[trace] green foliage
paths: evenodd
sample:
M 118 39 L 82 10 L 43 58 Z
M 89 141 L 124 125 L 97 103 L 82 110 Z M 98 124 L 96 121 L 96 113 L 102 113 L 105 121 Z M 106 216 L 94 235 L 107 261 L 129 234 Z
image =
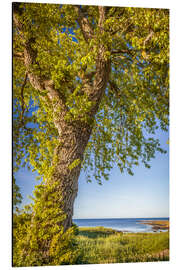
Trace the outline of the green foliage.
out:
M 75 159 L 77 160 L 74 160 L 72 164 L 69 165 L 69 169 L 71 170 L 80 164 L 80 159 Z
M 169 15 L 168 10 L 129 8 L 116 8 L 109 11 L 109 16 L 113 11 L 113 17 L 110 17 L 106 20 L 106 27 L 117 33 L 111 36 L 112 42 L 111 47 L 113 52 L 118 52 L 111 55 L 112 66 L 111 79 L 101 103 L 98 114 L 96 116 L 96 123 L 85 154 L 84 169 L 92 172 L 100 184 L 102 177 L 108 178 L 108 172 L 116 162 L 121 172 L 126 171 L 133 176 L 133 166 L 137 166 L 141 161 L 148 169 L 150 159 L 154 157 L 157 150 L 158 152 L 165 153 L 161 147 L 159 141 L 153 136 L 159 127 L 167 132 L 168 120 L 169 78 Z M 121 11 L 123 15 L 119 18 Z
M 70 264 L 74 264 L 78 257 L 78 251 L 77 244 L 74 237 L 78 230 L 73 226 L 64 233 L 63 221 L 65 218 L 65 214 L 61 211 L 62 207 L 59 202 L 60 200 L 60 192 L 57 192 L 57 184 L 55 184 L 47 185 L 41 184 L 37 186 L 34 195 L 34 204 L 26 208 L 22 213 L 14 214 L 13 219 L 13 266 L 38 266 L 51 265 Z
M 54 81 L 55 88 L 64 96 L 68 111 L 65 119 L 70 122 L 84 122 L 93 124 L 93 131 L 85 153 L 83 166 L 87 173 L 88 177 L 93 174 L 96 180 L 100 183 L 102 178 L 108 179 L 109 171 L 116 162 L 122 172 L 126 170 L 129 174 L 133 174 L 133 166 L 137 166 L 141 161 L 148 168 L 150 159 L 154 157 L 156 151 L 163 152 L 158 141 L 154 139 L 153 135 L 158 127 L 167 130 L 168 123 L 169 79 L 169 11 L 164 9 L 157 9 L 110 7 L 106 8 L 106 15 L 103 34 L 98 25 L 98 8 L 94 6 L 82 6 L 81 11 L 88 16 L 89 22 L 95 34 L 88 43 L 84 39 L 83 34 L 78 22 L 79 16 L 75 7 L 71 5 L 27 4 L 23 3 L 19 6 L 25 10 L 19 18 L 25 28 L 24 39 L 34 38 L 33 48 L 36 52 L 36 62 L 31 66 L 33 73 Z M 24 115 L 24 123 L 28 129 L 24 129 L 21 124 L 20 117 L 22 110 L 21 87 L 25 76 L 25 68 L 21 60 L 14 58 L 13 87 L 14 113 L 14 134 L 13 143 L 15 168 L 30 163 L 40 175 L 46 177 L 46 170 L 51 164 L 53 157 L 53 150 L 57 143 L 58 134 L 54 123 L 53 109 L 46 92 L 40 93 L 27 82 L 24 91 L 25 110 Z M 104 57 L 111 59 L 111 70 L 110 79 L 108 83 L 97 114 L 93 122 L 89 117 L 89 112 L 93 104 L 89 99 L 86 91 L 82 91 L 86 86 L 88 76 L 96 70 L 96 59 L 100 43 L 107 48 Z M 23 42 L 19 37 L 19 33 L 15 28 L 13 37 L 14 41 L 14 51 L 21 52 L 23 48 Z
M 22 201 L 22 195 L 21 195 L 19 186 L 16 184 L 16 181 L 13 175 L 13 187 L 12 185 L 13 189 L 13 210 L 16 211 L 14 210 L 18 211 L 18 209 L 17 205 L 21 203 Z

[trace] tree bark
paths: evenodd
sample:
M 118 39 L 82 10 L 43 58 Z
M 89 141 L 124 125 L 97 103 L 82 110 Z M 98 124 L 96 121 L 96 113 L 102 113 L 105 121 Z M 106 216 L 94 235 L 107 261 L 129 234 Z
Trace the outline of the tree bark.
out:
M 88 125 L 83 125 L 80 122 L 79 125 L 70 125 L 66 124 L 62 126 L 62 123 L 60 123 L 61 127 L 61 134 L 59 142 L 60 142 L 59 146 L 55 149 L 55 153 L 57 160 L 55 167 L 54 172 L 50 181 L 54 182 L 59 183 L 57 187 L 59 193 L 61 193 L 61 197 L 60 206 L 66 215 L 66 217 L 63 223 L 64 228 L 65 232 L 72 224 L 73 209 L 74 201 L 77 195 L 78 189 L 78 179 L 80 174 L 82 159 L 83 161 L 83 155 L 91 133 L 92 127 Z M 71 170 L 70 166 L 75 160 L 79 160 L 79 164 L 72 169 Z

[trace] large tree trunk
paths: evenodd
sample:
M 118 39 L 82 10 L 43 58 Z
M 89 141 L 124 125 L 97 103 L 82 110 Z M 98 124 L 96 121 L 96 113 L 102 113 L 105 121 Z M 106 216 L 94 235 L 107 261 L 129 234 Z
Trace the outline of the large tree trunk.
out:
M 88 125 L 84 126 L 80 123 L 76 126 L 68 125 L 64 125 L 61 129 L 60 143 L 55 150 L 55 154 L 57 157 L 57 161 L 51 181 L 54 181 L 59 183 L 57 186 L 58 192 L 62 193 L 61 194 L 61 199 L 60 206 L 66 215 L 66 217 L 63 223 L 64 228 L 65 232 L 72 224 L 73 209 L 74 201 L 77 195 L 78 187 L 78 180 L 80 173 L 81 167 L 81 163 L 83 159 L 83 155 L 90 136 L 92 127 Z M 76 160 L 80 161 L 78 165 L 71 169 L 71 164 Z
M 59 118 L 56 119 L 55 124 L 59 132 L 60 140 L 60 145 L 57 147 L 55 155 L 57 154 L 58 160 L 55 171 L 53 175 L 53 181 L 59 181 L 59 190 L 62 194 L 63 209 L 66 214 L 66 218 L 64 224 L 64 229 L 67 230 L 72 224 L 73 209 L 74 201 L 77 195 L 78 187 L 78 180 L 80 173 L 81 168 L 81 164 L 83 160 L 83 155 L 88 142 L 92 131 L 93 125 L 89 124 L 79 121 L 72 122 L 72 124 L 68 124 L 62 117 L 63 113 L 61 113 Z M 89 99 L 94 101 L 94 104 L 91 109 L 89 113 L 90 118 L 93 120 L 97 112 L 105 90 L 109 76 L 110 72 L 110 63 L 111 62 L 99 59 L 98 65 L 99 69 L 99 73 L 96 77 L 94 83 L 94 87 L 90 86 L 84 90 L 89 94 Z M 80 161 L 79 165 L 71 170 L 69 167 L 76 160 Z

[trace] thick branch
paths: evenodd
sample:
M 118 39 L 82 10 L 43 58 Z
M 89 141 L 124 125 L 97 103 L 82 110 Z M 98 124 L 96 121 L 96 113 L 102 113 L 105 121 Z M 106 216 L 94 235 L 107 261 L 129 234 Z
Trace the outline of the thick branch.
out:
M 24 63 L 29 81 L 32 86 L 41 93 L 44 94 L 46 90 L 47 92 L 47 96 L 52 103 L 51 104 L 53 108 L 54 120 L 54 124 L 58 131 L 59 135 L 61 135 L 61 130 L 63 125 L 65 121 L 65 116 L 68 110 L 68 109 L 64 95 L 59 91 L 55 89 L 53 80 L 46 79 L 40 75 L 35 74 L 33 70 L 32 69 L 34 63 L 36 63 L 37 52 L 33 47 L 35 40 L 34 38 L 25 39 L 23 33 L 23 26 L 21 22 L 19 22 L 18 18 L 15 13 L 14 15 L 13 13 L 14 23 L 16 27 L 17 27 L 19 32 L 22 33 L 18 36 L 23 40 L 24 48 Z
M 13 57 L 15 57 L 15 58 L 23 61 L 24 59 L 24 54 L 20 52 L 15 52 L 17 53 L 13 53 Z
M 116 93 L 117 97 L 120 97 L 120 90 L 115 82 L 110 80 L 109 83 L 110 86 L 112 90 Z
M 98 27 L 101 29 L 103 29 L 105 18 L 105 7 L 101 6 L 98 6 L 99 14 Z
M 151 30 L 149 34 L 147 35 L 146 39 L 145 39 L 143 44 L 145 48 L 147 42 L 151 39 L 154 33 L 152 30 Z
M 75 6 L 76 9 L 78 13 L 78 17 L 77 19 L 78 23 L 80 26 L 83 36 L 87 43 L 90 40 L 88 39 L 92 39 L 93 35 L 93 30 L 88 20 L 89 19 L 85 17 L 80 7 L 81 6 Z
M 65 100 L 63 94 L 60 94 L 54 87 L 53 81 L 44 79 L 42 76 L 34 74 L 32 70 L 32 66 L 34 62 L 35 64 L 37 53 L 32 47 L 32 46 L 35 41 L 34 37 L 27 40 L 25 40 L 23 33 L 23 25 L 18 19 L 15 12 L 14 11 L 13 17 L 13 21 L 15 25 L 20 33 L 19 36 L 24 42 L 24 54 L 23 52 L 24 58 L 24 64 L 26 68 L 27 74 L 30 82 L 33 87 L 41 92 L 45 91 L 43 90 L 48 90 L 47 94 L 50 100 L 52 100 L 57 99 L 62 109 L 62 110 L 67 111 L 67 108 L 65 104 Z
M 133 57 L 137 51 L 133 50 L 125 49 L 117 49 L 119 50 L 115 50 L 111 51 L 111 55 L 124 54 L 129 54 Z
M 88 93 L 90 98 L 94 103 L 94 105 L 91 111 L 91 115 L 95 115 L 98 109 L 101 100 L 104 93 L 105 89 L 106 88 L 110 73 L 110 67 L 111 65 L 110 60 L 105 57 L 106 48 L 103 43 L 103 42 L 100 43 L 98 47 L 98 52 L 96 60 L 96 69 L 92 88 L 91 88 L 89 93 Z M 103 34 L 104 30 L 103 30 L 105 18 L 105 7 L 100 6 L 98 7 L 99 11 L 99 15 L 98 26 L 100 30 L 101 34 Z

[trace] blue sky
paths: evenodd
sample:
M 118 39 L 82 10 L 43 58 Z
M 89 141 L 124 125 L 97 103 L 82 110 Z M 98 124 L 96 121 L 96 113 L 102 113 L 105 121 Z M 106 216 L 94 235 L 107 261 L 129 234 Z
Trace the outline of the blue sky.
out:
M 103 180 L 103 184 L 101 187 L 97 182 L 87 183 L 86 181 L 84 173 L 82 172 L 79 179 L 79 186 L 78 195 L 75 201 L 74 210 L 74 218 L 118 218 L 167 217 L 169 216 L 169 155 L 167 142 L 168 136 L 167 132 L 158 131 L 157 136 L 160 140 L 162 148 L 167 150 L 167 154 L 156 153 L 156 157 L 150 162 L 151 168 L 149 169 L 145 168 L 142 164 L 134 169 L 134 176 L 131 176 L 126 173 L 121 174 L 119 170 L 115 165 L 111 171 L 110 176 L 108 181 Z M 23 204 L 26 204 L 31 201 L 27 198 L 28 195 L 32 195 L 33 187 L 39 183 L 35 178 L 37 174 L 36 173 L 32 173 L 25 169 L 21 169 L 16 175 L 17 184 L 20 186 L 23 199 Z

